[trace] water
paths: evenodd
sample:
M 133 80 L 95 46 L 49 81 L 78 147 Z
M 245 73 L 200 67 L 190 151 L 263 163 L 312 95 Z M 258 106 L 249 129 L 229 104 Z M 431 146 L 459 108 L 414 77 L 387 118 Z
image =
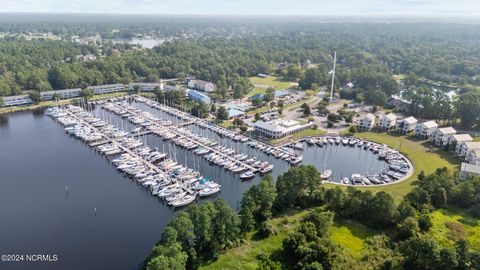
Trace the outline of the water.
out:
M 177 213 L 117 171 L 106 158 L 82 142 L 66 134 L 61 126 L 41 112 L 25 112 L 0 116 L 0 212 L 2 216 L 0 224 L 0 254 L 58 254 L 58 262 L 14 263 L 0 263 L 0 269 L 137 269 L 159 239 L 166 224 Z M 222 191 L 217 197 L 225 198 L 233 208 L 237 209 L 243 192 L 260 180 L 259 176 L 250 181 L 244 181 L 221 168 L 211 165 L 203 159 L 154 135 L 149 135 L 142 138 L 149 146 L 175 154 L 178 161 L 200 170 L 202 174 L 222 184 Z M 370 152 L 354 147 L 330 146 L 324 148 L 306 147 L 304 153 L 305 163 L 314 164 L 320 169 L 328 168 L 334 170 L 334 178 L 369 171 L 365 168 L 381 169 L 385 164 L 375 158 Z M 289 169 L 288 164 L 265 154 L 244 144 L 221 138 L 211 131 L 194 126 L 188 126 L 191 130 L 258 158 L 274 164 L 274 178 Z M 97 115 L 127 130 L 133 127 L 124 120 L 97 107 L 92 111 Z M 172 116 L 150 108 L 151 113 L 175 120 Z M 135 105 L 147 109 L 143 103 Z

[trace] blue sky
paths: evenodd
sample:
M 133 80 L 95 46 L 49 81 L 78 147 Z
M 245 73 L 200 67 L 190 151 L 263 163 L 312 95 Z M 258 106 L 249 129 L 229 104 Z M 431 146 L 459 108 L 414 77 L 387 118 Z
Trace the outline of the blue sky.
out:
M 411 15 L 450 16 L 480 16 L 480 0 L 195 0 L 194 0 L 0 0 L 0 12 L 64 12 L 87 13 L 151 14 L 194 14 L 203 15 L 214 14 L 237 15 L 381 15 Z

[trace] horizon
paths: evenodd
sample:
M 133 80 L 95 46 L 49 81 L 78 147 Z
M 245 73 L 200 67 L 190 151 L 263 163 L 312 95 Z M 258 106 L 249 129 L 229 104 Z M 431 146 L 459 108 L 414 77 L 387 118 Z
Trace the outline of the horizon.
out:
M 265 0 L 261 2 L 250 0 L 241 1 L 237 0 L 180 0 L 176 1 L 170 0 L 153 1 L 153 0 L 122 1 L 107 0 L 97 3 L 92 0 L 77 0 L 65 2 L 58 0 L 22 0 L 16 1 L 0 0 L 2 7 L 1 14 L 16 13 L 61 14 L 85 14 L 100 15 L 104 14 L 121 15 L 149 15 L 156 16 L 160 15 L 211 16 L 237 16 L 241 17 L 260 16 L 264 17 L 279 16 L 298 16 L 302 17 L 321 16 L 346 17 L 350 16 L 367 17 L 405 17 L 409 18 L 426 16 L 431 18 L 460 17 L 473 17 L 480 16 L 480 2 L 472 0 L 460 0 L 455 3 L 451 3 L 447 0 L 368 0 L 359 2 L 354 0 L 339 0 L 334 3 L 323 0 L 316 1 L 310 0 Z

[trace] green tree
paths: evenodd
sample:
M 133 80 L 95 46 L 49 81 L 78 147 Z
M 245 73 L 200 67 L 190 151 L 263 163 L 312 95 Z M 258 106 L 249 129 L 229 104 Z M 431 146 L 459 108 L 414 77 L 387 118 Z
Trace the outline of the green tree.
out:
M 4 107 L 5 105 L 5 103 L 3 97 L 0 96 L 0 107 Z
M 220 121 L 228 120 L 228 112 L 226 108 L 224 106 L 220 106 L 218 109 L 217 114 L 217 119 Z
M 87 100 L 88 100 L 92 98 L 94 94 L 92 90 L 90 89 L 82 89 L 80 95 L 82 97 Z
M 419 228 L 418 223 L 416 219 L 412 217 L 408 217 L 397 226 L 397 237 L 400 239 L 407 239 L 413 237 L 417 235 L 419 231 Z
M 426 238 L 421 238 L 415 237 L 400 243 L 399 248 L 400 251 L 404 257 L 404 263 L 405 269 L 438 269 L 437 264 L 439 256 L 439 252 L 437 244 L 433 240 Z
M 433 222 L 432 221 L 429 213 L 427 212 L 428 213 L 423 213 L 419 216 L 418 223 L 419 228 L 421 232 L 425 232 L 429 231 L 432 226 L 433 226 Z

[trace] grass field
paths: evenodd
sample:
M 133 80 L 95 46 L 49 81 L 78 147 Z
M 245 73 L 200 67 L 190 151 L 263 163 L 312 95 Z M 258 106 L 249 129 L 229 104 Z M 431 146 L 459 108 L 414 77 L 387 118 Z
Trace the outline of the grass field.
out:
M 452 208 L 437 210 L 431 214 L 433 225 L 428 234 L 438 242 L 442 247 L 453 248 L 456 240 L 463 239 L 467 239 L 470 244 L 470 248 L 476 250 L 480 250 L 480 224 L 479 219 L 474 218 L 464 211 L 462 210 Z
M 354 257 L 359 257 L 364 246 L 364 240 L 369 237 L 374 235 L 375 233 L 373 230 L 357 222 L 349 220 L 342 220 L 335 223 L 331 231 L 331 237 L 333 241 L 347 249 Z
M 266 78 L 262 78 L 255 76 L 253 77 L 249 77 L 250 81 L 254 86 L 258 84 L 261 85 L 265 85 L 265 87 L 255 87 L 255 89 L 248 93 L 248 97 L 249 96 L 259 93 L 264 93 L 267 88 L 270 87 L 274 88 L 276 90 L 280 90 L 292 88 L 297 86 L 297 83 L 293 82 L 294 81 L 285 80 L 282 78 L 274 76 L 269 76 Z
M 374 191 L 385 191 L 392 195 L 398 203 L 402 199 L 404 195 L 410 191 L 419 173 L 423 171 L 427 174 L 432 173 L 436 168 L 446 167 L 450 169 L 453 169 L 460 164 L 459 160 L 449 153 L 442 150 L 434 150 L 431 152 L 427 151 L 426 145 L 426 141 L 421 140 L 408 136 L 401 136 L 394 134 L 367 132 L 354 134 L 356 137 L 388 145 L 392 148 L 399 148 L 400 151 L 412 161 L 415 167 L 414 174 L 409 178 L 399 183 L 387 186 L 377 187 L 373 186 L 367 187 L 359 187 L 362 189 L 368 189 Z M 327 184 L 329 186 L 333 186 L 335 185 Z

